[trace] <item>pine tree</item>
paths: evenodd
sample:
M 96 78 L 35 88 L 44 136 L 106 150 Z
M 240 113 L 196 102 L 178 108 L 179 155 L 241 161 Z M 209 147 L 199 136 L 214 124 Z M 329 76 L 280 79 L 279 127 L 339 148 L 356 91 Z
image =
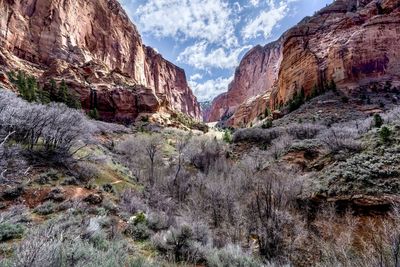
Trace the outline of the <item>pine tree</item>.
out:
M 39 88 L 38 87 L 37 94 L 37 101 L 38 101 L 43 104 L 47 104 L 51 102 L 51 97 L 49 92 L 43 89 Z
M 68 88 L 64 80 L 63 79 L 58 90 L 57 98 L 57 102 L 67 103 L 68 99 Z
M 33 102 L 37 100 L 37 96 L 38 84 L 35 77 L 33 76 L 28 76 L 27 80 L 26 81 L 26 97 L 25 99 L 29 102 Z
M 382 126 L 384 122 L 382 118 L 379 114 L 375 114 L 374 117 L 374 125 L 376 128 L 380 128 Z
M 56 102 L 58 101 L 58 89 L 56 81 L 52 78 L 51 78 L 49 83 L 47 84 L 46 85 L 48 93 L 49 91 L 50 96 L 50 100 Z
M 67 100 L 66 105 L 71 108 L 78 109 L 82 108 L 81 107 L 81 104 L 79 98 L 71 93 L 67 95 Z
M 26 74 L 21 71 L 18 71 L 16 82 L 17 87 L 21 97 L 24 99 L 27 99 L 27 87 L 25 75 Z

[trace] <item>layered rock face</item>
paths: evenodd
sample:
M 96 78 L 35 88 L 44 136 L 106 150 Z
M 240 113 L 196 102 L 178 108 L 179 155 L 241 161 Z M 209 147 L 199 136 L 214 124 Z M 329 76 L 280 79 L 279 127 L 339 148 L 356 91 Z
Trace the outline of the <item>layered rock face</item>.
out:
M 151 48 L 144 46 L 136 28 L 131 22 L 117 0 L 0 0 L 0 61 L 2 70 L 21 69 L 36 75 L 44 81 L 49 77 L 66 80 L 67 84 L 80 95 L 84 108 L 88 109 L 96 107 L 103 118 L 111 120 L 134 120 L 138 114 L 144 112 L 173 111 L 182 112 L 200 120 L 201 113 L 199 105 L 187 83 L 184 71 L 166 60 Z
M 230 115 L 234 114 L 240 105 L 261 94 L 264 94 L 268 88 L 271 88 L 276 79 L 279 70 L 279 66 L 282 58 L 281 43 L 281 39 L 263 47 L 257 46 L 252 49 L 245 55 L 235 73 L 234 79 L 230 85 L 228 91 L 214 99 L 211 109 L 206 120 L 211 122 L 213 121 L 217 121 L 223 117 L 230 117 Z
M 232 88 L 242 92 L 233 95 L 252 95 L 238 105 L 237 102 L 229 100 L 222 104 L 220 96 L 215 101 L 211 113 L 216 115 L 211 120 L 220 119 L 221 110 L 229 110 L 233 114 L 227 122 L 231 125 L 236 126 L 247 125 L 261 114 L 260 106 L 267 106 L 273 110 L 291 100 L 294 94 L 304 88 L 306 94 L 310 94 L 315 86 L 321 87 L 332 79 L 344 93 L 350 94 L 354 92 L 361 86 L 367 86 L 372 83 L 379 82 L 391 81 L 395 84 L 400 82 L 400 45 L 398 41 L 400 37 L 400 3 L 396 0 L 386 0 L 382 1 L 374 0 L 336 0 L 334 3 L 317 13 L 312 17 L 306 18 L 296 26 L 285 33 L 280 40 L 281 59 L 272 62 L 272 69 L 278 68 L 276 72 L 269 72 L 269 76 L 261 74 L 255 79 L 274 81 L 261 89 L 257 87 L 247 87 L 245 83 L 251 83 L 247 77 L 236 76 L 226 95 L 230 95 Z M 247 69 L 249 65 L 255 64 L 262 61 L 263 57 L 255 56 L 250 64 L 242 62 L 237 73 Z

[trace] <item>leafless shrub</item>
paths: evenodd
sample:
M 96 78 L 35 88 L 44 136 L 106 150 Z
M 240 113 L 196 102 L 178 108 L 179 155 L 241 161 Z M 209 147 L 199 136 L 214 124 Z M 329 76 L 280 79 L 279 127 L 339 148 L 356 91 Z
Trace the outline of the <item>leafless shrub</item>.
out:
M 205 254 L 207 258 L 207 266 L 213 267 L 226 266 L 242 266 L 255 267 L 264 266 L 259 262 L 254 259 L 251 255 L 251 253 L 245 252 L 240 246 L 229 244 L 221 249 L 209 249 Z
M 85 130 L 85 118 L 83 114 L 76 110 L 70 109 L 64 105 L 60 104 L 41 105 L 39 104 L 28 103 L 23 100 L 18 98 L 13 93 L 1 91 L 0 94 L 0 131 L 4 132 L 14 132 L 13 139 L 19 142 L 26 144 L 31 150 L 35 146 L 39 146 L 49 151 L 55 151 L 58 153 L 66 153 L 70 151 L 71 147 L 75 145 L 77 140 L 82 136 Z
M 326 128 L 325 126 L 316 124 L 306 123 L 301 124 L 295 123 L 294 124 L 290 124 L 286 129 L 289 135 L 296 139 L 302 140 L 307 139 L 311 139 L 317 136 L 320 132 Z
M 264 257 L 268 260 L 277 260 L 283 263 L 287 262 L 288 245 L 286 241 L 295 239 L 297 234 L 294 230 L 296 229 L 296 224 L 300 224 L 302 221 L 290 212 L 293 208 L 295 197 L 300 192 L 302 179 L 294 179 L 290 171 L 282 168 L 271 168 L 265 173 L 261 175 L 254 186 L 254 190 L 252 194 L 248 196 L 248 209 L 246 214 L 248 231 L 253 235 L 257 242 L 260 255 Z
M 226 145 L 219 141 L 208 137 L 193 137 L 187 146 L 187 150 L 186 157 L 191 164 L 204 173 L 208 173 L 212 167 L 222 163 L 220 162 L 223 161 L 226 154 Z
M 144 203 L 143 199 L 139 196 L 137 192 L 131 189 L 128 189 L 123 192 L 120 198 L 120 200 L 119 204 L 122 210 L 130 214 L 134 214 L 140 211 L 147 211 L 148 209 L 147 205 Z
M 326 130 L 318 136 L 318 137 L 331 153 L 337 153 L 341 151 L 348 152 L 356 152 L 362 150 L 362 143 L 358 140 L 360 136 L 357 130 L 353 128 L 347 127 L 333 127 Z
M 279 127 L 274 127 L 276 128 L 267 129 L 255 128 L 241 129 L 235 132 L 233 136 L 233 141 L 234 143 L 243 142 L 248 141 L 246 142 L 251 142 L 269 144 L 284 132 L 284 129 Z
M 383 120 L 387 123 L 397 123 L 397 125 L 400 121 L 400 108 L 398 107 L 395 108 L 383 114 L 382 115 Z
M 335 125 L 333 125 L 333 127 L 338 128 L 345 128 L 352 129 L 360 135 L 367 133 L 371 128 L 373 123 L 373 119 L 374 118 L 370 117 L 369 118 L 352 121 L 347 122 Z
M 120 143 L 117 147 L 117 151 L 123 155 L 123 159 L 128 165 L 136 175 L 137 178 L 143 178 L 142 171 L 145 167 L 147 170 L 147 181 L 152 188 L 155 183 L 157 178 L 156 167 L 160 164 L 161 158 L 161 143 L 160 136 L 154 135 L 137 135 L 139 136 L 132 137 Z
M 86 183 L 90 181 L 91 180 L 98 178 L 100 174 L 100 172 L 98 168 L 95 164 L 88 162 L 77 162 L 79 163 L 73 165 L 71 170 L 74 174 L 75 177 L 79 179 L 80 182 Z
M 289 149 L 292 144 L 293 144 L 294 140 L 292 137 L 286 134 L 287 135 L 283 135 L 273 141 L 271 146 L 268 150 L 268 154 L 271 155 L 272 158 L 276 160 L 283 156 L 285 152 Z

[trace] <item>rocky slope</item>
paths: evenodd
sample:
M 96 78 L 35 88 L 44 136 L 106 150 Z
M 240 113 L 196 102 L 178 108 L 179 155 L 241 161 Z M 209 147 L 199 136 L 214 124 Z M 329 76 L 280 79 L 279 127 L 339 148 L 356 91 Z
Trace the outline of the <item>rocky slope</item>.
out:
M 144 45 L 136 28 L 131 22 L 117 0 L 42 0 L 0 0 L 0 69 L 3 73 L 3 85 L 8 86 L 4 73 L 11 69 L 21 69 L 37 76 L 43 82 L 54 76 L 55 80 L 65 79 L 68 85 L 78 93 L 85 109 L 97 108 L 102 118 L 107 120 L 132 121 L 142 112 L 151 113 L 166 111 L 183 112 L 199 120 L 201 111 L 198 103 L 187 83 L 184 71 L 166 60 L 153 49 Z
M 274 110 L 291 100 L 295 92 L 299 92 L 303 87 L 306 94 L 310 94 L 315 86 L 322 87 L 332 79 L 345 94 L 355 94 L 360 87 L 368 89 L 371 84 L 391 81 L 394 86 L 400 83 L 400 47 L 397 41 L 400 37 L 400 6 L 398 0 L 386 0 L 382 1 L 374 0 L 352 1 L 337 0 L 313 16 L 305 19 L 282 36 L 275 50 L 281 52 L 280 56 L 275 56 L 275 60 L 267 61 L 266 69 L 276 70 L 266 74 L 255 71 L 255 78 L 241 73 L 247 73 L 265 61 L 263 56 L 257 55 L 258 49 L 254 49 L 246 56 L 237 70 L 234 82 L 230 85 L 228 93 L 215 99 L 208 120 L 217 120 L 228 113 L 233 114 L 227 122 L 234 126 L 247 125 L 263 113 L 264 106 Z M 255 79 L 257 82 L 255 86 L 251 85 Z

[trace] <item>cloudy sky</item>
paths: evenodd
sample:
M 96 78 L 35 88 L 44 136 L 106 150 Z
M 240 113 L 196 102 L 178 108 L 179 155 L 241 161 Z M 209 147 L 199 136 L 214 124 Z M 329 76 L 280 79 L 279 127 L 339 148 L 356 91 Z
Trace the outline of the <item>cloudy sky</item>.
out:
M 304 17 L 313 13 L 323 7 L 332 2 L 332 0 L 120 0 L 129 15 L 138 28 L 146 45 L 151 46 L 161 53 L 168 60 L 185 69 L 190 84 L 199 101 L 211 100 L 217 95 L 227 90 L 228 84 L 232 80 L 234 71 L 244 54 L 252 47 L 258 44 L 264 45 L 278 38 L 286 30 L 297 23 Z

